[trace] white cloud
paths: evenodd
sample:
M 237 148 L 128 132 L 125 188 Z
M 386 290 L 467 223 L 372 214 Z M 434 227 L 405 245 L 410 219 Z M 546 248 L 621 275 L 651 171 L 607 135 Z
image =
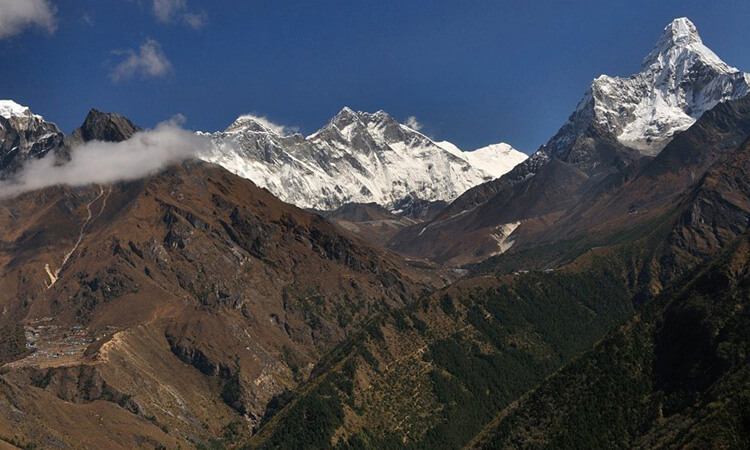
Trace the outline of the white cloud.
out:
M 170 23 L 176 21 L 181 21 L 187 25 L 195 29 L 199 29 L 203 27 L 207 20 L 207 13 L 203 11 L 196 13 L 189 10 L 186 0 L 153 0 L 153 10 L 154 14 L 158 20 L 164 23 Z
M 177 12 L 187 7 L 185 0 L 154 0 L 153 7 L 154 13 L 159 20 L 165 22 L 172 21 Z
M 247 120 L 251 120 L 256 122 L 260 124 L 264 127 L 277 134 L 282 135 L 289 135 L 295 133 L 299 131 L 299 127 L 291 127 L 274 123 L 265 116 L 261 116 L 254 114 L 244 114 L 238 118 L 237 121 Z
M 418 121 L 416 117 L 412 115 L 412 116 L 407 117 L 404 123 L 406 126 L 416 131 L 421 131 L 423 127 L 423 125 Z
M 199 13 L 185 13 L 183 16 L 183 21 L 189 26 L 197 30 L 202 28 L 206 23 L 208 19 L 208 15 L 204 10 Z
M 35 26 L 43 29 L 53 34 L 56 29 L 56 18 L 55 20 L 56 8 L 46 0 L 0 0 L 0 39 L 9 37 L 21 33 L 26 27 Z
M 156 41 L 152 39 L 147 39 L 140 47 L 138 51 L 131 50 L 114 52 L 117 54 L 123 54 L 128 56 L 116 66 L 110 74 L 110 79 L 114 82 L 118 82 L 138 76 L 146 78 L 154 78 L 163 76 L 171 71 L 172 65 L 164 53 L 160 44 Z
M 138 132 L 129 140 L 117 143 L 93 141 L 71 149 L 71 160 L 61 165 L 54 154 L 49 154 L 42 159 L 29 161 L 21 171 L 9 181 L 0 182 L 0 197 L 9 197 L 25 192 L 58 185 L 83 186 L 93 184 L 108 184 L 137 179 L 156 173 L 169 165 L 199 156 L 207 150 L 210 143 L 209 138 L 199 136 L 182 128 L 183 116 L 178 116 L 171 120 L 161 123 L 153 130 Z

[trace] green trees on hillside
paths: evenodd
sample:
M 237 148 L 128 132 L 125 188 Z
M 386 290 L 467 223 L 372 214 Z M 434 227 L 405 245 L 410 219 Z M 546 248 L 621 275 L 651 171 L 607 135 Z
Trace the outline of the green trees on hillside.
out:
M 491 448 L 519 447 L 534 448 L 628 448 L 639 446 L 650 448 L 750 448 L 750 276 L 748 272 L 750 244 L 746 235 L 727 251 L 658 297 L 627 325 L 544 383 L 492 429 L 476 446 Z

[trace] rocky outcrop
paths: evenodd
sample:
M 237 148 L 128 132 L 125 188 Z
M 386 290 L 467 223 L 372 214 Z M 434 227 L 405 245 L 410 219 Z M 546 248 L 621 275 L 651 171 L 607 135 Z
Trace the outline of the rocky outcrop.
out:
M 0 105 L 0 179 L 7 178 L 19 170 L 25 161 L 42 158 L 50 152 L 61 152 L 64 148 L 64 135 L 55 124 L 44 120 L 41 116 L 33 114 L 28 108 L 11 101 L 1 100 Z
M 108 142 L 120 142 L 128 139 L 142 129 L 126 118 L 116 113 L 104 113 L 93 108 L 88 114 L 82 125 L 73 132 L 69 138 L 71 143 L 89 142 L 94 140 Z

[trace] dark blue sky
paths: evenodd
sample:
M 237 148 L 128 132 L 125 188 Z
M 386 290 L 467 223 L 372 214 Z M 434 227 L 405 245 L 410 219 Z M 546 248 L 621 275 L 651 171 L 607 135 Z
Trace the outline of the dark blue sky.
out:
M 688 16 L 697 26 L 705 43 L 729 64 L 750 71 L 750 4 L 747 0 L 509 1 L 452 0 L 311 1 L 255 0 L 232 1 L 156 0 L 176 7 L 168 14 L 154 12 L 154 0 L 45 0 L 57 8 L 55 33 L 32 27 L 0 40 L 0 98 L 12 98 L 60 125 L 67 133 L 80 124 L 89 108 L 120 112 L 146 128 L 179 113 L 188 117 L 187 127 L 208 131 L 223 129 L 239 114 L 251 112 L 310 134 L 345 105 L 365 111 L 385 110 L 401 121 L 414 114 L 424 126 L 423 131 L 436 138 L 450 140 L 466 150 L 503 140 L 528 153 L 544 143 L 567 118 L 592 79 L 602 73 L 626 76 L 637 71 L 666 24 L 676 17 Z M 170 66 L 144 66 L 137 60 L 115 72 L 119 64 L 144 45 L 167 58 Z

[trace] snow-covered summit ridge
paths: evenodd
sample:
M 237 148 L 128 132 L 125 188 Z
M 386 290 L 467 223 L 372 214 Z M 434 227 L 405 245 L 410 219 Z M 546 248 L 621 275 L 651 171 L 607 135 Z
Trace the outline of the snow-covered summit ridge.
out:
M 29 108 L 21 105 L 11 100 L 0 100 L 0 116 L 10 120 L 13 117 L 34 117 L 40 119 L 43 117 L 36 115 L 32 114 Z
M 506 143 L 502 143 L 493 144 L 470 151 L 464 151 L 448 141 L 443 141 L 436 143 L 441 147 L 452 154 L 467 161 L 474 167 L 485 170 L 491 170 L 494 178 L 498 178 L 503 174 L 508 172 L 519 163 L 527 159 L 527 156 Z
M 728 65 L 704 44 L 694 24 L 688 18 L 678 18 L 667 25 L 653 49 L 643 61 L 641 72 L 627 78 L 602 75 L 594 80 L 573 114 L 561 130 L 542 150 L 545 156 L 560 157 L 566 153 L 577 137 L 587 129 L 593 121 L 616 137 L 620 143 L 649 156 L 657 155 L 677 132 L 687 129 L 705 112 L 721 102 L 742 97 L 750 93 L 750 76 Z
M 425 135 L 399 122 L 384 111 L 369 113 L 345 107 L 318 131 L 308 136 L 280 132 L 253 117 L 240 117 L 226 131 L 212 134 L 214 144 L 210 153 L 205 158 L 268 189 L 281 199 L 301 207 L 329 210 L 351 202 L 374 202 L 387 207 L 402 206 L 410 200 L 451 201 L 470 187 L 500 176 L 525 159 L 526 155 L 505 144 L 475 152 L 462 152 L 452 144 L 436 143 Z
M 666 26 L 660 38 L 649 55 L 642 62 L 643 69 L 647 70 L 655 65 L 661 69 L 670 62 L 677 62 L 682 58 L 694 57 L 722 73 L 735 73 L 739 71 L 735 68 L 731 67 L 723 61 L 710 49 L 704 45 L 696 27 L 687 17 L 676 19 Z
M 276 124 L 264 117 L 251 114 L 246 114 L 238 117 L 225 131 L 227 133 L 240 133 L 249 130 L 257 132 L 273 133 L 279 135 L 287 135 L 292 131 L 281 125 Z
M 644 61 L 644 62 L 674 46 L 687 45 L 702 44 L 702 40 L 695 25 L 686 17 L 682 17 L 675 19 L 665 27 L 661 36 L 655 45 L 654 49 Z M 643 64 L 647 66 L 649 64 Z

